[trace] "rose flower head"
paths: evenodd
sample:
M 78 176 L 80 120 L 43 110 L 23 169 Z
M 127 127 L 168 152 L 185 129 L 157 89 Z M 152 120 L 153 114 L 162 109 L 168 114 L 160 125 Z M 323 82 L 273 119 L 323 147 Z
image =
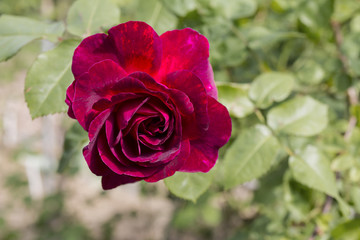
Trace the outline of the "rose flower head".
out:
M 148 182 L 154 182 L 173 175 L 176 171 L 191 172 L 208 172 L 216 163 L 219 148 L 226 144 L 231 134 L 231 120 L 227 109 L 217 101 L 217 91 L 214 80 L 212 68 L 209 62 L 209 44 L 206 38 L 190 28 L 165 32 L 160 37 L 150 26 L 143 22 L 131 21 L 112 27 L 107 34 L 95 34 L 84 39 L 74 52 L 72 70 L 75 80 L 67 89 L 66 102 L 69 107 L 68 115 L 76 120 L 87 131 L 90 142 L 82 151 L 91 172 L 102 177 L 103 190 L 111 189 L 123 184 L 144 180 Z

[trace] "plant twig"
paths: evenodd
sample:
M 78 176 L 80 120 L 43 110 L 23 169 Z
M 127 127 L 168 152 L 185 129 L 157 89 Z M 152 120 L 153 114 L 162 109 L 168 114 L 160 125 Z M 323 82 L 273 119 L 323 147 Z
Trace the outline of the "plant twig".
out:
M 347 129 L 344 135 L 344 139 L 348 141 L 351 136 L 352 132 L 356 126 L 357 122 L 357 120 L 356 116 L 350 116 L 350 117 Z M 347 89 L 347 93 L 349 100 L 350 106 L 354 106 L 358 104 L 358 95 L 356 89 L 353 87 L 351 87 Z
M 322 210 L 322 214 L 325 214 L 329 212 L 332 206 L 332 204 L 334 200 L 333 198 L 327 195 L 325 203 L 323 205 Z M 312 234 L 308 240 L 315 240 L 316 236 L 320 235 L 321 233 L 319 227 L 316 225 Z
M 331 24 L 333 32 L 335 37 L 335 41 L 338 54 L 338 57 L 341 62 L 343 69 L 347 74 L 351 75 L 351 73 L 349 65 L 348 60 L 341 50 L 341 48 L 343 41 L 343 37 L 341 31 L 341 26 L 339 22 L 335 21 L 331 21 Z
M 343 41 L 343 37 L 341 31 L 341 25 L 336 21 L 332 21 L 331 24 L 335 38 L 336 46 L 338 54 L 338 57 L 341 62 L 344 72 L 350 76 L 352 76 L 353 75 L 349 65 L 349 62 L 347 58 L 343 53 L 341 48 Z M 356 90 L 353 86 L 352 86 L 347 89 L 347 95 L 349 100 L 350 106 L 354 106 L 358 104 L 358 94 Z M 344 139 L 347 140 L 349 139 L 351 135 L 353 130 L 356 126 L 357 122 L 357 120 L 355 116 L 350 116 L 350 117 L 347 129 L 344 135 Z

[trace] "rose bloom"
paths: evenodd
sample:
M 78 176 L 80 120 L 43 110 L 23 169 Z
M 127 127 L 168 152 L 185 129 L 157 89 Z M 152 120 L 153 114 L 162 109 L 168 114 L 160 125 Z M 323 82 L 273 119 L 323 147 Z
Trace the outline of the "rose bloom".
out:
M 74 52 L 72 70 L 75 80 L 67 89 L 66 102 L 69 106 L 68 115 L 76 120 L 88 133 L 90 142 L 83 150 L 83 154 L 91 171 L 102 178 L 103 189 L 111 189 L 123 184 L 144 180 L 148 182 L 154 182 L 173 175 L 176 171 L 191 172 L 208 172 L 216 163 L 219 148 L 226 144 L 231 134 L 231 120 L 227 109 L 217 101 L 217 92 L 209 59 L 209 44 L 206 38 L 190 28 L 165 32 L 160 37 L 150 26 L 143 22 L 127 22 L 111 28 L 107 34 L 95 34 L 84 39 Z

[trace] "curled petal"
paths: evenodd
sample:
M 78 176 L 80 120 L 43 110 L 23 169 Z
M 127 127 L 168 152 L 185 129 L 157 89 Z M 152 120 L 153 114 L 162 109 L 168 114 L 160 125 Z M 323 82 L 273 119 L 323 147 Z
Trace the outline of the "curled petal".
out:
M 113 44 L 116 48 L 116 52 L 121 66 L 129 73 L 136 71 L 141 71 L 152 74 L 157 72 L 161 64 L 162 46 L 160 38 L 151 26 L 143 22 L 130 22 L 132 21 L 111 28 L 108 32 Z
M 89 71 L 90 67 L 96 63 L 104 60 L 109 59 L 117 63 L 119 62 L 117 57 L 116 52 L 115 46 L 111 42 L 106 34 L 95 34 L 84 39 L 76 49 L 74 53 L 72 65 L 72 71 L 75 77 L 76 78 L 81 75 Z
M 100 157 L 96 147 L 96 140 L 89 142 L 89 145 L 85 146 L 83 149 L 83 155 L 87 163 L 89 168 L 95 175 L 100 176 L 106 175 L 112 172 L 109 168 L 105 165 Z
M 194 74 L 189 71 L 184 70 L 178 71 L 169 74 L 164 82 L 169 88 L 177 89 L 186 94 L 189 98 L 194 107 L 194 113 L 190 115 L 185 116 L 182 118 L 183 124 L 183 130 L 184 136 L 191 139 L 195 139 L 199 137 L 207 131 L 209 127 L 209 119 L 207 107 L 208 103 L 208 96 L 205 89 L 203 84 L 199 78 Z
M 227 110 L 224 106 L 211 97 L 208 97 L 208 112 L 210 121 L 210 125 L 208 130 L 206 134 L 201 138 L 196 140 L 191 141 L 191 147 L 190 154 L 185 164 L 182 166 L 181 171 L 188 172 L 208 172 L 215 164 L 218 157 L 218 149 L 227 143 L 231 135 L 231 119 Z
M 112 60 L 105 60 L 95 64 L 89 69 L 90 81 L 87 82 L 82 84 L 87 84 L 89 89 L 97 90 L 103 92 L 104 92 L 108 89 L 109 89 L 127 75 L 127 74 L 123 68 L 122 68 Z
M 109 117 L 111 114 L 111 110 L 113 109 L 108 109 L 102 112 L 96 117 L 94 119 L 90 124 L 88 134 L 90 141 L 97 138 L 101 130 L 104 126 L 106 121 Z
M 146 99 L 140 98 L 139 99 L 135 99 L 131 101 L 127 101 L 120 105 L 117 110 L 117 117 L 116 115 L 117 124 L 120 130 L 122 130 L 127 127 L 128 123 L 132 118 L 137 111 L 150 99 L 148 98 L 144 98 Z
M 129 183 L 133 183 L 142 180 L 142 178 L 137 177 L 133 177 L 125 175 L 119 175 L 113 172 L 109 173 L 109 174 L 102 177 L 102 186 L 104 190 L 109 190 L 121 185 Z
M 117 83 L 121 78 L 125 76 L 124 70 L 117 64 L 110 60 L 105 60 L 95 64 L 90 68 L 89 72 L 84 74 L 77 78 L 75 82 L 75 91 L 72 104 L 74 115 L 84 129 L 87 130 L 91 121 L 97 114 L 97 110 L 93 109 L 94 104 L 99 101 L 103 98 L 110 98 L 113 94 L 111 91 L 111 87 Z
M 99 152 L 99 154 L 103 162 L 114 172 L 120 175 L 126 175 L 136 177 L 147 177 L 155 173 L 159 168 L 159 166 L 155 167 L 150 167 L 144 168 L 146 167 L 137 166 L 134 164 L 126 166 L 125 166 L 114 156 L 109 148 L 108 144 L 107 146 L 106 138 L 103 133 L 99 138 L 97 143 L 97 147 Z
M 198 76 L 203 83 L 208 94 L 217 99 L 217 91 L 214 80 L 212 69 L 208 59 L 209 57 L 209 43 L 205 37 L 197 32 L 189 28 L 180 30 L 175 30 L 166 32 L 160 36 L 163 44 L 163 53 L 161 69 L 159 71 L 159 78 L 164 79 L 167 74 L 180 70 L 189 70 Z
M 69 116 L 70 117 L 74 119 L 75 119 L 75 116 L 72 108 L 72 104 L 75 92 L 75 80 L 67 89 L 66 94 L 66 98 L 65 103 L 68 105 L 69 109 L 68 107 L 68 112 L 67 112 Z
M 180 153 L 176 156 L 176 158 L 171 161 L 164 167 L 159 171 L 150 177 L 143 179 L 147 182 L 155 182 L 160 180 L 171 176 L 175 174 L 175 172 L 179 170 L 184 164 L 189 155 L 190 149 L 190 144 L 188 140 L 184 140 L 186 141 L 182 141 Z
M 156 82 L 152 77 L 145 73 L 140 72 L 136 72 L 134 73 L 129 75 L 129 77 L 131 77 L 135 78 L 139 80 L 150 90 L 156 91 L 160 92 L 165 93 L 170 96 L 170 97 L 174 103 L 179 109 L 183 114 L 191 114 L 194 110 L 194 108 L 190 100 L 187 95 L 180 91 L 173 89 L 169 89 L 165 86 Z

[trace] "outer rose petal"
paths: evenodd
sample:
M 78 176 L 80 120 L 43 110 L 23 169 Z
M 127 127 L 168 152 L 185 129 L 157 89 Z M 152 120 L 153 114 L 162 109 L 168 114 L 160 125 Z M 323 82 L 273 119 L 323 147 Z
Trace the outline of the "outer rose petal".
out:
M 91 116 L 91 117 L 96 113 L 92 109 L 94 104 L 102 98 L 111 98 L 111 87 L 114 85 L 122 78 L 127 75 L 124 71 L 119 65 L 114 62 L 110 60 L 105 60 L 95 64 L 90 68 L 89 72 L 84 74 L 77 78 L 75 82 L 75 92 L 72 104 L 73 111 L 76 118 L 84 129 L 88 130 L 90 118 L 88 117 Z
M 75 80 L 67 89 L 66 94 L 66 98 L 65 103 L 69 106 L 68 110 L 67 114 L 68 112 L 69 117 L 73 118 L 74 120 L 75 118 L 75 116 L 72 108 L 72 104 L 75 92 Z
M 98 176 L 102 176 L 110 173 L 111 172 L 112 172 L 102 161 L 98 153 L 94 147 L 96 148 L 96 142 L 94 141 L 95 142 L 90 142 L 89 145 L 83 148 L 83 154 L 86 161 L 88 165 L 90 170 L 96 175 Z
M 107 190 L 112 189 L 120 185 L 136 182 L 142 180 L 142 178 L 133 177 L 124 175 L 119 175 L 115 173 L 112 172 L 107 175 L 102 177 L 102 186 L 104 190 Z
M 108 59 L 110 59 L 117 63 L 119 62 L 117 57 L 117 53 L 115 47 L 109 39 L 109 37 L 105 34 L 95 34 L 84 39 L 76 49 L 74 53 L 72 65 L 72 71 L 75 77 L 76 78 L 81 75 L 87 72 L 93 64 Z
M 162 169 L 160 171 L 149 177 L 144 179 L 145 181 L 150 182 L 155 182 L 160 180 L 171 176 L 182 167 L 189 155 L 190 149 L 190 145 L 188 140 L 182 141 L 181 148 L 179 155 L 176 158 L 171 161 Z
M 160 38 L 151 26 L 143 22 L 133 22 L 131 21 L 111 28 L 108 32 L 109 36 L 116 48 L 119 61 L 121 66 L 129 73 L 136 71 L 140 71 L 148 73 L 150 75 L 157 72 L 161 64 L 162 46 Z
M 90 169 L 94 174 L 99 175 L 103 175 L 108 174 L 109 171 L 110 173 L 110 169 L 105 165 L 101 159 L 97 150 L 97 142 L 98 136 L 105 123 L 107 119 L 110 115 L 111 114 L 110 110 L 106 110 L 97 116 L 90 126 L 89 133 L 90 142 L 85 148 L 84 146 L 83 153 L 84 157 Z
M 209 43 L 205 37 L 197 32 L 189 28 L 181 30 L 175 30 L 166 32 L 160 36 L 163 44 L 163 55 L 161 68 L 159 74 L 160 79 L 165 78 L 168 73 L 180 70 L 189 70 L 198 76 L 203 83 L 208 94 L 216 99 L 217 97 L 217 90 L 216 88 L 212 69 L 208 59 L 209 57 Z
M 210 125 L 208 130 L 206 134 L 201 138 L 190 142 L 191 146 L 191 150 L 190 155 L 185 163 L 180 170 L 186 172 L 208 172 L 215 164 L 218 157 L 218 149 L 227 143 L 231 135 L 231 119 L 227 110 L 224 106 L 211 97 L 208 97 L 208 112 L 210 121 Z

